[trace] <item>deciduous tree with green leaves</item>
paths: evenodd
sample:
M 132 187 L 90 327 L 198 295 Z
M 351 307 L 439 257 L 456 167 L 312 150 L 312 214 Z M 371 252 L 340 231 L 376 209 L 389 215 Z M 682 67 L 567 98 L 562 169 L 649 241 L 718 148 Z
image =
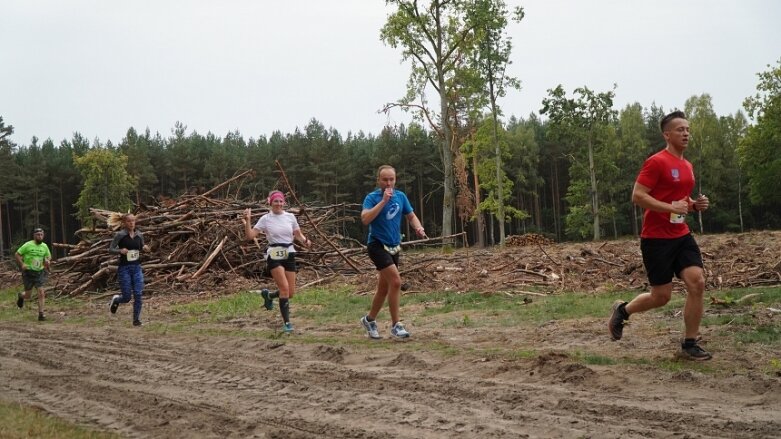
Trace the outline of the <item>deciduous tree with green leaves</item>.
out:
M 486 87 L 485 91 L 489 101 L 493 124 L 494 168 L 496 175 L 494 181 L 499 182 L 504 180 L 502 153 L 499 142 L 500 116 L 501 112 L 497 102 L 499 98 L 504 97 L 509 89 L 520 89 L 520 82 L 517 78 L 507 75 L 507 67 L 511 64 L 510 55 L 512 48 L 511 38 L 506 35 L 506 28 L 510 14 L 503 1 L 488 2 L 483 10 L 485 26 L 482 30 L 483 34 L 480 39 L 475 62 L 479 75 Z M 497 184 L 494 201 L 496 205 L 495 214 L 498 221 L 499 231 L 499 242 L 503 247 L 505 240 L 505 199 L 504 184 Z M 512 16 L 515 21 L 520 22 L 524 16 L 523 8 L 519 7 L 514 9 Z M 518 210 L 511 215 L 517 217 Z
M 548 115 L 553 129 L 552 134 L 559 139 L 567 139 L 571 145 L 585 145 L 587 154 L 587 174 L 589 181 L 586 186 L 573 180 L 568 191 L 569 195 L 573 201 L 581 202 L 582 197 L 572 190 L 583 191 L 587 187 L 591 205 L 586 207 L 570 205 L 570 214 L 582 219 L 591 216 L 593 227 L 593 240 L 599 240 L 601 236 L 600 231 L 600 203 L 595 154 L 595 148 L 604 145 L 599 143 L 598 135 L 613 119 L 616 113 L 612 108 L 614 95 L 614 91 L 596 93 L 586 87 L 577 88 L 574 93 L 579 98 L 568 98 L 562 86 L 558 85 L 555 89 L 548 90 L 549 96 L 543 99 L 543 107 L 541 113 Z M 584 166 L 575 156 L 571 166 Z
M 381 31 L 381 39 L 393 48 L 402 48 L 402 58 L 413 63 L 406 97 L 397 102 L 386 106 L 386 110 L 397 106 L 409 110 L 414 110 L 419 118 L 427 120 L 440 137 L 442 143 L 441 154 L 444 176 L 442 231 L 444 235 L 452 234 L 455 193 L 454 158 L 459 151 L 453 141 L 456 130 L 454 125 L 453 100 L 460 95 L 458 87 L 468 84 L 471 88 L 475 85 L 470 81 L 464 81 L 464 77 L 475 78 L 475 68 L 469 62 L 480 46 L 482 39 L 495 25 L 502 23 L 488 13 L 495 4 L 496 0 L 434 0 L 426 2 L 403 0 L 386 0 L 387 5 L 395 6 L 395 12 L 391 13 Z M 438 97 L 438 110 L 429 107 L 426 92 L 428 86 L 433 87 Z
M 775 66 L 768 65 L 768 70 L 758 74 L 759 80 L 756 94 L 745 99 L 744 106 L 750 118 L 756 122 L 749 127 L 739 147 L 739 153 L 742 166 L 749 179 L 749 196 L 752 203 L 764 207 L 767 225 L 781 222 L 777 212 L 781 211 L 781 151 L 781 58 Z
M 127 156 L 118 152 L 103 148 L 94 148 L 82 156 L 75 156 L 74 161 L 82 177 L 83 185 L 80 195 L 75 205 L 78 209 L 78 216 L 84 226 L 93 227 L 94 221 L 89 212 L 89 208 L 98 208 L 120 212 L 127 212 L 132 206 L 130 195 L 135 189 L 136 181 L 127 171 Z

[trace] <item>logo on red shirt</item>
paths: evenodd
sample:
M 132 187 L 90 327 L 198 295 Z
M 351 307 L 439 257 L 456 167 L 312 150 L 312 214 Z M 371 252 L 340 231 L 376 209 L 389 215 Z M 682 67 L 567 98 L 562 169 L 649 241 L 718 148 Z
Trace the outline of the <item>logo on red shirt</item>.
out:
M 680 181 L 680 177 L 678 168 L 674 168 L 670 170 L 673 178 L 676 182 Z

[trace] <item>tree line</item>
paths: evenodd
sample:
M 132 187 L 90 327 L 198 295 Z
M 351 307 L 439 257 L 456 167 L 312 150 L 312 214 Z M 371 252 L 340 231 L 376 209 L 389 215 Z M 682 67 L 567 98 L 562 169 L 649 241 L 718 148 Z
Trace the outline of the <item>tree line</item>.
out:
M 249 167 L 256 175 L 241 191 L 241 196 L 261 201 L 279 182 L 275 162 L 279 159 L 302 202 L 327 204 L 359 203 L 375 185 L 377 166 L 388 163 L 397 168 L 398 187 L 406 192 L 432 237 L 441 233 L 443 179 L 437 134 L 416 123 L 385 127 L 379 134 L 349 133 L 345 136 L 313 119 L 303 129 L 247 139 L 238 132 L 201 134 L 178 122 L 168 136 L 130 128 L 118 144 L 87 139 L 79 133 L 59 142 L 34 138 L 26 146 L 12 142 L 13 127 L 0 118 L 0 234 L 5 251 L 25 241 L 33 227 L 44 226 L 49 241 L 74 242 L 74 231 L 89 224 L 88 207 L 127 211 L 134 205 L 149 205 L 190 193 L 201 193 Z M 648 109 L 636 103 L 614 111 L 611 92 L 595 93 L 584 87 L 569 95 L 559 86 L 550 91 L 541 108 L 547 119 L 534 114 L 524 118 L 510 117 L 505 124 L 497 124 L 487 115 L 461 146 L 468 196 L 473 206 L 468 215 L 454 215 L 454 230 L 467 232 L 471 242 L 499 243 L 498 224 L 492 211 L 496 189 L 493 137 L 496 132 L 502 154 L 508 234 L 542 233 L 560 241 L 611 238 L 638 234 L 642 212 L 629 201 L 634 178 L 646 157 L 665 146 L 658 124 L 665 110 L 652 104 Z M 692 229 L 710 233 L 781 226 L 781 200 L 778 195 L 780 98 L 753 98 L 751 110 L 759 122 L 750 126 L 742 112 L 724 116 L 715 115 L 709 94 L 689 97 L 683 109 L 690 119 L 692 136 L 686 156 L 695 166 L 698 191 L 709 195 L 713 207 L 702 219 L 690 218 Z M 345 224 L 343 234 L 365 240 L 364 231 L 357 221 Z M 476 224 L 480 216 L 488 226 L 481 234 Z M 781 73 L 772 80 L 781 83 Z
M 48 241 L 72 242 L 75 229 L 90 226 L 89 207 L 120 210 L 206 190 L 244 169 L 254 169 L 257 177 L 242 187 L 241 196 L 261 200 L 277 183 L 275 160 L 282 162 L 298 196 L 306 203 L 359 203 L 374 186 L 376 167 L 389 163 L 397 169 L 398 186 L 407 193 L 430 235 L 449 235 L 456 231 L 468 231 L 469 241 L 481 246 L 504 242 L 505 234 L 542 233 L 559 240 L 579 240 L 638 235 L 643 213 L 629 202 L 634 179 L 644 159 L 665 146 L 658 124 L 666 110 L 654 104 L 644 108 L 639 102 L 615 109 L 614 90 L 597 91 L 584 86 L 569 92 L 559 85 L 549 89 L 538 114 L 505 118 L 499 100 L 521 84 L 505 72 L 511 61 L 512 43 L 505 31 L 508 22 L 524 19 L 523 8 L 508 10 L 503 0 L 428 1 L 388 0 L 395 8 L 380 32 L 381 41 L 402 51 L 402 59 L 412 64 L 407 95 L 385 106 L 386 112 L 400 108 L 416 115 L 413 124 L 386 127 L 379 133 L 349 133 L 345 136 L 314 119 L 293 132 L 246 138 L 240 132 L 199 134 L 178 121 L 168 136 L 130 128 L 118 144 L 89 139 L 78 133 L 59 142 L 34 138 L 26 146 L 12 141 L 13 126 L 0 119 L 0 255 L 28 237 L 28 231 L 39 225 L 48 228 Z M 740 110 L 728 115 L 715 115 L 710 94 L 689 97 L 682 109 L 688 116 L 692 132 L 686 156 L 694 165 L 698 191 L 709 196 L 712 208 L 706 214 L 687 219 L 694 230 L 709 233 L 780 227 L 781 218 L 781 67 L 771 67 L 759 75 L 757 94 L 746 99 L 743 106 L 754 124 Z M 344 235 L 363 240 L 364 231 L 359 222 L 344 223 Z

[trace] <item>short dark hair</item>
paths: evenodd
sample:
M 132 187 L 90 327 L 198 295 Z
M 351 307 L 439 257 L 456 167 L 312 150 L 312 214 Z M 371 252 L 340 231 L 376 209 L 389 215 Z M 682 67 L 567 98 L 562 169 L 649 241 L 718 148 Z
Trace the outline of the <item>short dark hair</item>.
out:
M 672 120 L 680 118 L 681 119 L 688 119 L 683 111 L 675 111 L 668 114 L 661 119 L 660 124 L 661 131 L 664 132 L 666 127 Z
M 38 227 L 39 228 L 34 228 L 33 231 L 33 235 L 37 233 L 44 233 L 44 231 L 43 229 Z

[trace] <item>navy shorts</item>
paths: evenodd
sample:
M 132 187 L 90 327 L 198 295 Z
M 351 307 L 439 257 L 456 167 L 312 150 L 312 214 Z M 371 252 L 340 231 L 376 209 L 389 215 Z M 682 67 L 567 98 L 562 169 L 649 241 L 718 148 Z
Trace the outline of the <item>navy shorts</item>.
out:
M 43 287 L 47 280 L 48 276 L 45 270 L 36 271 L 32 270 L 24 270 L 22 277 L 25 291 L 29 291 L 33 288 L 39 288 Z
M 682 270 L 691 266 L 703 267 L 701 252 L 695 240 L 690 233 L 682 237 L 673 239 L 651 238 L 641 238 L 641 250 L 645 267 L 650 285 L 655 286 L 668 284 L 672 281 L 673 275 L 679 278 Z
M 378 271 L 379 271 L 389 266 L 395 264 L 398 268 L 400 252 L 392 255 L 387 251 L 382 243 L 378 241 L 374 241 L 368 244 L 367 248 L 369 256 Z

